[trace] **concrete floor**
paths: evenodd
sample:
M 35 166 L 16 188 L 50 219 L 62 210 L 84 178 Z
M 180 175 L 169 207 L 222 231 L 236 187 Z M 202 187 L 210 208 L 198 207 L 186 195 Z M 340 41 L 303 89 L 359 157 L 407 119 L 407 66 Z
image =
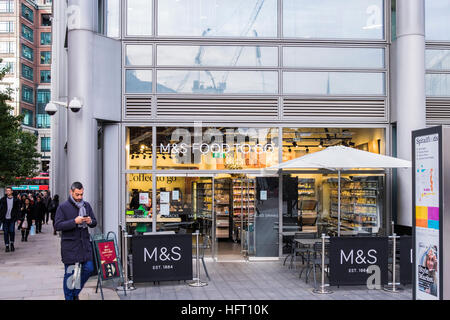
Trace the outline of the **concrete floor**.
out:
M 131 291 L 126 298 L 122 292 L 118 292 L 121 299 L 142 300 L 263 300 L 410 300 L 412 296 L 412 291 L 410 286 L 400 293 L 391 293 L 381 290 L 370 290 L 363 286 L 353 287 L 329 287 L 334 293 L 327 295 L 313 294 L 312 275 L 309 284 L 305 282 L 304 275 L 299 279 L 299 269 L 290 269 L 279 261 L 249 262 L 222 262 L 206 261 L 207 267 L 211 280 L 208 281 L 202 268 L 201 279 L 209 284 L 204 287 L 191 287 L 182 281 L 162 282 L 158 284 L 146 283 L 135 284 L 136 290 Z

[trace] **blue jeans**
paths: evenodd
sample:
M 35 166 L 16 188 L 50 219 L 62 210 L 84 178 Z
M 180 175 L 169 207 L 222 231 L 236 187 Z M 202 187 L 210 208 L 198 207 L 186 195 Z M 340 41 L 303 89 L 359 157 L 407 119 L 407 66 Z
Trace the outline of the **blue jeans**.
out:
M 69 287 L 72 281 L 71 275 L 72 276 L 74 272 L 74 264 L 65 264 L 65 273 L 63 283 L 63 287 L 65 298 L 65 300 L 74 300 L 74 297 L 78 297 L 82 289 L 87 281 L 94 270 L 94 266 L 92 261 L 88 261 L 82 264 L 80 281 L 79 285 L 75 285 L 75 288 L 71 289 Z M 68 284 L 69 281 L 69 286 Z
M 3 225 L 4 237 L 5 245 L 8 246 L 9 246 L 10 242 L 14 243 L 15 237 L 15 221 L 8 219 L 9 220 L 4 220 Z

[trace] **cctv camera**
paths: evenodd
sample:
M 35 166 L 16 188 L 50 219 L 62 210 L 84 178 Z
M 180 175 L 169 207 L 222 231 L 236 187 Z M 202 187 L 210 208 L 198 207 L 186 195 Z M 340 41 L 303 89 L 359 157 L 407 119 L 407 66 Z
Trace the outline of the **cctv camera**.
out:
M 51 116 L 55 114 L 57 111 L 57 107 L 53 102 L 52 104 L 51 102 L 47 104 L 45 108 L 45 112 L 49 115 Z
M 82 102 L 77 98 L 75 97 L 70 101 L 69 106 L 69 107 L 72 111 L 73 112 L 79 112 L 83 106 Z

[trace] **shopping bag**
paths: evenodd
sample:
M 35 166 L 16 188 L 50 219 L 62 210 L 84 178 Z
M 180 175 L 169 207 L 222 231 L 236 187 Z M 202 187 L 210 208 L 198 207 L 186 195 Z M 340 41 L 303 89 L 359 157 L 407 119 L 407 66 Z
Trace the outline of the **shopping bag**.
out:
M 24 220 L 22 223 L 21 228 L 23 229 L 27 229 L 28 228 L 28 224 L 27 220 Z
M 32 225 L 30 229 L 30 231 L 29 235 L 33 236 L 34 235 L 36 234 L 36 229 L 35 225 Z

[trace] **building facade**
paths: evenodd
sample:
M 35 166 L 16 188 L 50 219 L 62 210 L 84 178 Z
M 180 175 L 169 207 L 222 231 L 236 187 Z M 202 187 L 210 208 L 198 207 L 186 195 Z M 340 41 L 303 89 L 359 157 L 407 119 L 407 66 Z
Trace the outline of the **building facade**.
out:
M 23 124 L 24 129 L 35 133 L 38 137 L 38 149 L 41 153 L 39 172 L 48 172 L 51 155 L 50 144 L 50 119 L 44 110 L 45 106 L 50 100 L 51 78 L 51 11 L 52 0 L 31 1 L 27 0 L 9 0 L 0 2 L 0 22 L 1 26 L 0 35 L 0 57 L 2 61 L 2 66 L 10 68 L 1 84 L 1 90 L 11 89 L 12 103 L 16 115 L 20 114 L 24 115 Z
M 450 13 L 450 3 L 445 0 L 319 0 L 186 1 L 182 0 L 70 0 L 54 2 L 53 79 L 52 100 L 69 103 L 82 100 L 82 111 L 74 112 L 61 108 L 52 119 L 53 142 L 52 189 L 64 195 L 71 181 L 79 180 L 86 185 L 86 199 L 93 203 L 100 218 L 100 230 L 137 234 L 167 230 L 189 233 L 199 228 L 212 245 L 209 255 L 219 259 L 238 257 L 264 258 L 282 256 L 284 249 L 283 229 L 293 225 L 304 230 L 335 232 L 337 228 L 352 234 L 365 233 L 384 235 L 392 233 L 392 222 L 407 231 L 411 226 L 411 173 L 407 170 L 353 170 L 344 173 L 344 183 L 350 193 L 342 205 L 344 216 L 338 228 L 336 220 L 336 174 L 327 170 L 294 171 L 281 174 L 269 168 L 286 161 L 334 145 L 342 145 L 410 160 L 411 129 L 448 122 L 447 49 L 446 13 Z

